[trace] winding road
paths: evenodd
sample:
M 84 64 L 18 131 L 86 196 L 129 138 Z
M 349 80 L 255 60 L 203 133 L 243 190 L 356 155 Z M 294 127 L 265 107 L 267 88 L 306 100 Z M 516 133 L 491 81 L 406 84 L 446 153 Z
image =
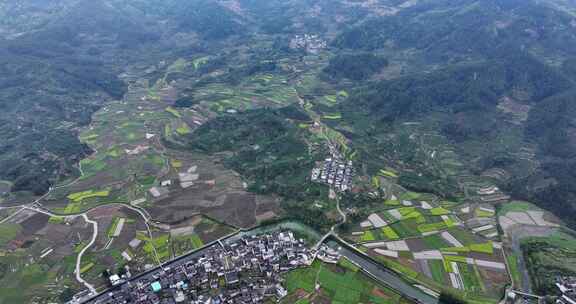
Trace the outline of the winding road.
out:
M 75 218 L 79 216 L 83 217 L 84 221 L 92 225 L 93 227 L 93 233 L 90 241 L 79 253 L 77 257 L 75 272 L 76 280 L 83 285 L 93 294 L 97 293 L 93 285 L 82 279 L 80 271 L 81 269 L 81 263 L 83 255 L 93 246 L 96 241 L 98 234 L 98 224 L 96 221 L 90 220 L 87 214 L 92 211 L 103 207 L 107 207 L 117 205 L 127 208 L 139 214 L 143 219 L 146 226 L 149 237 L 152 239 L 152 233 L 149 224 L 150 219 L 146 212 L 133 206 L 122 203 L 114 203 L 97 206 L 77 214 L 57 214 L 45 209 L 41 209 L 38 202 L 35 203 L 18 206 L 22 208 L 0 222 L 2 223 L 8 220 L 17 214 L 25 210 L 28 210 L 47 215 L 47 216 L 61 218 Z M 155 246 L 152 246 L 156 260 L 158 265 L 162 265 Z
M 87 223 L 92 224 L 93 228 L 93 233 L 92 237 L 90 241 L 79 253 L 77 257 L 76 266 L 75 270 L 76 280 L 90 290 L 91 294 L 97 294 L 96 290 L 93 285 L 84 280 L 81 276 L 81 263 L 82 257 L 87 250 L 94 244 L 97 238 L 98 234 L 98 224 L 96 221 L 90 220 L 86 214 L 81 215 Z

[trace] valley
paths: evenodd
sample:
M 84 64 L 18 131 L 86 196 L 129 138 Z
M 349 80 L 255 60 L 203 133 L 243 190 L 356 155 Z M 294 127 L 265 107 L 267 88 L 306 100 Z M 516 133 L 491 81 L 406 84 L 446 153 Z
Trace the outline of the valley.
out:
M 436 299 L 453 298 L 465 303 L 500 303 L 513 291 L 528 302 L 559 294 L 554 282 L 560 276 L 576 274 L 570 262 L 574 259 L 574 199 L 572 134 L 574 74 L 576 7 L 568 1 L 475 1 L 471 0 L 413 1 L 246 0 L 92 1 L 61 0 L 47 6 L 0 4 L 0 16 L 19 15 L 0 22 L 0 108 L 7 110 L 0 115 L 0 179 L 0 303 L 76 303 L 109 289 L 113 275 L 125 280 L 159 269 L 165 264 L 209 249 L 230 236 L 290 222 L 314 231 L 314 237 L 302 237 L 313 251 L 318 240 L 343 255 L 333 264 L 317 261 L 276 278 L 287 290 L 286 296 L 266 300 L 284 303 L 416 303 L 405 290 Z M 385 273 L 398 283 L 390 284 L 357 265 Z M 351 281 L 347 290 L 341 280 Z

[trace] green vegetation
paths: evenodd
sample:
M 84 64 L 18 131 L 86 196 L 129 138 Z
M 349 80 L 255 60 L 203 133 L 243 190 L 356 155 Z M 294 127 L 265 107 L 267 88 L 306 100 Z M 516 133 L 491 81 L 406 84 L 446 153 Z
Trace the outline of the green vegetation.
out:
M 361 237 L 360 241 L 363 242 L 368 242 L 376 240 L 372 231 L 364 231 L 364 233 Z
M 119 223 L 121 218 L 117 217 L 114 217 L 112 222 L 109 227 L 107 231 L 107 234 L 108 238 L 114 237 L 113 236 Z
M 151 239 L 145 236 L 141 236 L 142 239 L 146 241 L 143 247 L 144 252 L 146 253 L 151 260 L 155 261 L 156 257 L 154 253 L 155 249 L 161 262 L 162 261 L 165 261 L 171 257 L 170 249 L 169 244 L 170 235 L 166 234 L 161 235 L 161 236 Z
M 383 228 L 382 227 L 382 231 L 386 237 L 387 238 L 391 240 L 395 240 L 399 239 L 399 237 L 398 235 L 391 227 L 387 226 Z
M 52 224 L 61 224 L 65 222 L 64 217 L 58 217 L 52 216 L 50 217 L 48 222 Z
M 287 201 L 284 207 L 290 217 L 300 220 L 313 227 L 323 229 L 334 223 L 335 219 L 328 219 L 323 211 L 313 206 L 313 202 L 326 197 L 327 188 L 317 184 L 312 184 L 307 181 L 310 172 L 319 156 L 309 154 L 305 141 L 309 135 L 307 131 L 298 127 L 298 123 L 309 123 L 310 119 L 307 114 L 303 112 L 294 105 L 277 109 L 257 109 L 235 114 L 224 114 L 204 124 L 187 136 L 188 148 L 204 153 L 233 152 L 224 161 L 226 165 L 243 175 L 250 182 L 248 190 L 262 194 L 276 193 L 284 197 Z
M 445 284 L 446 282 L 445 270 L 443 262 L 438 260 L 427 260 L 428 264 L 430 268 L 431 274 L 432 272 L 432 277 L 434 281 L 440 284 Z
M 191 131 L 188 125 L 184 123 L 180 125 L 181 126 L 177 128 L 176 131 L 179 135 L 185 135 L 190 133 Z
M 454 225 L 453 221 L 443 221 L 445 222 L 441 222 L 431 223 L 419 225 L 417 229 L 422 233 L 445 230 L 450 227 L 455 226 Z
M 169 113 L 173 115 L 173 116 L 177 118 L 181 118 L 182 117 L 179 111 L 171 107 L 167 107 L 165 110 Z
M 499 216 L 500 215 L 504 215 L 509 212 L 521 212 L 525 211 L 534 210 L 538 208 L 532 204 L 527 202 L 517 201 L 513 201 L 506 204 L 501 205 L 498 211 Z
M 389 268 L 400 274 L 413 279 L 417 278 L 420 274 L 414 270 L 399 263 L 389 258 L 378 256 L 377 259 L 379 261 L 384 265 Z
M 190 238 L 195 248 L 200 248 L 204 246 L 204 242 L 202 241 L 198 235 L 192 235 Z
M 518 264 L 518 258 L 515 254 L 511 254 L 507 256 L 507 262 L 509 269 L 508 269 L 511 275 L 514 282 L 514 286 L 521 286 L 521 275 L 519 271 Z
M 79 213 L 82 209 L 82 205 L 79 203 L 75 202 L 71 202 L 64 208 L 63 213 L 66 214 L 74 214 Z
M 286 118 L 297 119 L 301 121 L 309 121 L 308 117 L 294 107 L 277 110 L 256 110 L 234 115 L 224 115 L 203 125 L 189 136 L 191 148 L 211 153 L 226 151 L 235 151 L 236 155 L 226 160 L 227 164 L 247 177 L 255 180 L 254 185 L 255 190 L 262 190 L 267 187 L 268 191 L 275 189 L 281 193 L 289 190 L 290 195 L 294 195 L 298 191 L 292 191 L 293 187 L 301 187 L 300 178 L 306 176 L 312 165 L 300 134 L 301 130 L 295 126 L 286 122 Z
M 558 291 L 554 284 L 556 276 L 576 276 L 576 237 L 562 232 L 558 232 L 548 237 L 536 237 L 523 240 L 522 244 L 522 248 L 534 288 L 539 294 L 558 294 Z
M 472 245 L 470 244 L 475 244 L 476 242 L 473 235 L 468 231 L 461 229 L 457 227 L 454 227 L 447 230 L 452 235 L 465 246 Z
M 323 71 L 325 76 L 330 79 L 339 79 L 346 78 L 358 81 L 367 79 L 379 71 L 388 64 L 388 61 L 385 59 L 370 53 L 366 53 L 364 54 L 357 54 L 351 55 L 347 54 L 339 55 L 331 59 L 328 66 Z
M 486 211 L 487 210 L 476 209 L 475 212 L 474 212 L 477 217 L 492 217 L 496 214 L 494 212 Z
M 0 224 L 0 246 L 4 246 L 9 242 L 15 238 L 21 230 L 22 228 L 20 225 L 16 224 L 10 224 L 4 223 L 6 224 Z
M 447 247 L 450 245 L 438 234 L 433 234 L 435 235 L 431 235 L 423 237 L 422 239 L 427 246 L 432 249 L 438 249 Z
M 339 113 L 330 113 L 332 114 L 327 114 L 323 116 L 324 119 L 333 120 L 338 120 L 342 118 L 342 115 Z
M 348 271 L 357 272 L 361 269 L 346 258 L 341 258 L 338 263 L 338 265 L 348 270 Z
M 286 285 L 290 295 L 281 303 L 300 303 L 305 299 L 292 298 L 297 296 L 298 290 L 311 294 L 315 292 L 315 286 L 318 282 L 322 291 L 322 296 L 332 303 L 359 303 L 363 302 L 378 303 L 399 303 L 401 297 L 394 292 L 382 286 L 380 286 L 364 275 L 358 268 L 346 261 L 341 260 L 338 265 L 321 264 L 320 262 L 315 262 L 311 267 L 299 269 L 289 272 L 286 276 Z M 374 294 L 374 290 L 380 291 Z
M 450 211 L 442 207 L 437 207 L 430 210 L 430 211 L 432 215 L 437 216 L 446 215 L 451 213 Z
M 469 246 L 471 251 L 476 252 L 489 254 L 493 254 L 494 249 L 493 246 L 492 242 L 486 242 L 488 243 L 478 244 L 472 244 Z
M 81 267 L 80 272 L 82 274 L 83 274 L 91 270 L 95 265 L 94 263 L 89 263 Z
M 459 264 L 460 275 L 464 284 L 467 293 L 472 294 L 481 294 L 484 288 L 480 278 L 477 275 L 477 271 L 473 265 L 463 264 Z
M 88 191 L 81 192 L 70 194 L 66 197 L 69 199 L 75 202 L 80 202 L 86 199 L 96 197 L 108 197 L 110 194 L 109 190 L 99 191 L 88 190 Z
M 393 172 L 389 170 L 380 170 L 379 173 L 382 177 L 383 176 L 395 178 L 399 178 L 398 177 L 397 173 Z

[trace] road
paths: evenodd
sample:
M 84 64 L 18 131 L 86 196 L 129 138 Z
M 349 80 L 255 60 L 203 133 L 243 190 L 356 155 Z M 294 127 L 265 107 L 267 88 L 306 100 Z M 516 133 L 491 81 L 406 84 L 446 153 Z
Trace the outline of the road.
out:
M 91 211 L 96 209 L 113 205 L 121 205 L 121 206 L 137 212 L 143 219 L 147 228 L 149 237 L 152 238 L 152 233 L 149 224 L 150 219 L 146 212 L 141 210 L 140 209 L 129 205 L 118 203 L 114 203 L 98 206 L 77 214 L 57 214 L 45 209 L 41 209 L 39 203 L 35 203 L 33 204 L 20 206 L 21 209 L 2 221 L 2 223 L 22 211 L 28 210 L 47 215 L 48 216 L 62 218 L 74 218 L 80 216 L 88 223 L 93 225 L 93 234 L 89 244 L 80 251 L 77 257 L 75 273 L 76 279 L 79 283 L 83 284 L 92 294 L 96 294 L 96 291 L 93 285 L 82 279 L 80 271 L 82 257 L 87 250 L 94 245 L 98 235 L 98 224 L 96 221 L 90 220 L 87 214 Z M 159 267 L 161 264 L 156 248 L 152 246 Z
M 318 250 L 319 246 L 324 243 L 327 238 L 331 236 L 335 236 L 338 237 L 336 230 L 337 227 L 343 224 L 347 221 L 347 217 L 345 213 L 341 210 L 340 204 L 340 200 L 337 196 L 336 200 L 337 204 L 336 207 L 342 218 L 340 222 L 332 226 L 329 232 L 324 235 L 311 249 Z M 332 191 L 334 190 L 329 190 Z
M 159 275 L 158 273 L 165 267 L 176 267 L 185 264 L 192 259 L 202 256 L 206 250 L 213 246 L 221 246 L 222 242 L 223 241 L 233 237 L 239 233 L 237 231 L 233 233 L 218 239 L 202 247 L 180 256 L 146 272 L 133 277 L 128 280 L 98 294 L 94 294 L 91 298 L 82 300 L 79 303 L 107 303 L 110 298 L 110 291 L 120 289 L 122 285 L 139 280 L 148 280 L 149 282 L 156 281 Z
M 86 214 L 84 214 L 83 217 L 85 221 L 93 226 L 93 233 L 92 237 L 90 241 L 79 253 L 77 257 L 75 273 L 77 281 L 85 286 L 89 291 L 90 289 L 91 294 L 96 294 L 96 290 L 93 285 L 90 284 L 81 277 L 81 263 L 82 257 L 87 250 L 94 244 L 97 238 L 98 234 L 98 224 L 96 221 L 90 220 Z
M 25 210 L 25 208 L 21 208 L 15 212 L 2 220 L 1 222 L 0 220 L 0 224 L 2 224 L 6 222 L 17 215 L 24 210 Z

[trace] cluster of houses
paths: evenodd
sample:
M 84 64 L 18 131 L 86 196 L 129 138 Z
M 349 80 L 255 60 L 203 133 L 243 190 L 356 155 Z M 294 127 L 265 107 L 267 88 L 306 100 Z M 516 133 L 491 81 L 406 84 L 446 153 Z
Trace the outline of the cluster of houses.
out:
M 311 180 L 313 181 L 329 185 L 332 188 L 339 192 L 345 192 L 352 189 L 352 182 L 354 175 L 353 161 L 343 161 L 336 158 L 327 158 L 321 167 L 312 169 Z
M 562 294 L 556 301 L 557 304 L 576 304 L 576 277 L 558 277 L 556 281 L 556 285 L 559 289 Z
M 306 246 L 304 241 L 296 238 L 290 230 L 255 236 L 245 236 L 233 241 L 218 243 L 193 256 L 180 258 L 154 271 L 121 284 L 113 282 L 117 286 L 110 291 L 101 295 L 86 303 L 97 304 L 109 304 L 132 303 L 138 304 L 175 303 L 263 303 L 267 299 L 273 298 L 280 299 L 288 294 L 282 285 L 283 279 L 281 274 L 299 267 L 311 265 L 315 255 Z
M 302 49 L 309 53 L 313 54 L 317 54 L 322 50 L 327 48 L 327 41 L 321 38 L 317 35 L 303 34 L 305 35 L 297 35 L 291 39 L 290 44 L 290 48 L 295 49 Z

